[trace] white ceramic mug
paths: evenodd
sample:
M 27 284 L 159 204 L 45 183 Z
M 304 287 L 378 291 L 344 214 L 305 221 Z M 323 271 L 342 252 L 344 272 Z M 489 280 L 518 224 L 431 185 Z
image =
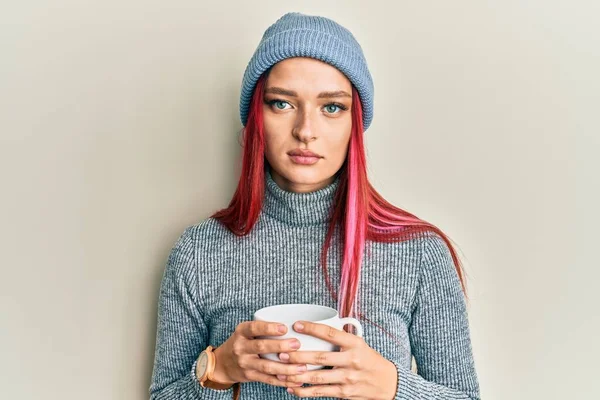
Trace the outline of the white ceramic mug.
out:
M 299 320 L 328 325 L 340 330 L 347 324 L 351 324 L 355 327 L 357 336 L 363 337 L 363 329 L 361 324 L 358 320 L 349 317 L 345 318 L 339 318 L 338 311 L 330 307 L 311 304 L 282 304 L 267 307 L 257 310 L 254 314 L 254 320 L 259 321 L 276 322 L 287 326 L 287 334 L 279 336 L 259 336 L 258 339 L 285 339 L 296 338 L 300 343 L 300 348 L 296 351 L 339 351 L 339 347 L 327 341 L 305 334 L 297 332 L 293 329 L 293 324 Z M 262 358 L 274 361 L 281 362 L 277 353 L 268 353 L 258 355 Z M 311 370 L 322 369 L 324 366 L 308 364 L 306 369 Z

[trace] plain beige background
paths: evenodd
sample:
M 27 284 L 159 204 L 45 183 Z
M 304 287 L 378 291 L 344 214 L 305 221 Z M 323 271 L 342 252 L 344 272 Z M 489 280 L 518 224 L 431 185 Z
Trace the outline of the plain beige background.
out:
M 5 1 L 0 12 L 0 223 L 1 268 L 0 283 L 0 397 L 6 399 L 147 399 L 154 353 L 158 291 L 168 252 L 181 231 L 228 203 L 238 172 L 239 136 L 238 97 L 243 72 L 265 29 L 288 10 L 328 16 L 349 28 L 363 46 L 375 83 L 375 118 L 367 134 L 370 178 L 377 189 L 393 203 L 441 227 L 458 243 L 467 268 L 471 302 L 469 310 L 474 353 L 484 399 L 538 399 L 599 398 L 598 295 L 597 219 L 600 189 L 598 183 L 599 30 L 597 2 L 521 1 L 343 1 L 262 2 L 152 1 Z

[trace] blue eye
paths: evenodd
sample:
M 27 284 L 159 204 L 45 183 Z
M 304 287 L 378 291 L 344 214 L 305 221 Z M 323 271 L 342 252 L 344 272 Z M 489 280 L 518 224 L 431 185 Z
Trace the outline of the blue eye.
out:
M 279 100 L 273 100 L 268 102 L 271 105 L 275 105 L 277 109 L 282 110 L 286 109 L 284 104 L 288 104 L 289 106 L 289 103 Z M 281 106 L 282 105 L 284 106 Z
M 341 110 L 341 109 L 342 108 L 337 105 L 332 103 L 325 106 L 326 109 L 328 113 L 333 114 L 337 113 L 336 112 L 336 109 Z

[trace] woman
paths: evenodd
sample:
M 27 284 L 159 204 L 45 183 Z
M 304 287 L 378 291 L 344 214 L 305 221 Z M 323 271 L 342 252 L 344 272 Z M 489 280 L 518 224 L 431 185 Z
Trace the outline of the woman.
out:
M 360 46 L 349 31 L 328 18 L 288 12 L 267 29 L 244 74 L 240 104 L 241 120 L 245 127 L 241 177 L 230 205 L 199 224 L 187 228 L 171 250 L 161 287 L 155 361 L 150 393 L 152 399 L 229 399 L 233 397 L 262 400 L 307 397 L 363 399 L 479 399 L 479 386 L 472 355 L 461 264 L 447 236 L 440 229 L 386 202 L 368 182 L 363 135 L 373 119 L 373 83 Z M 337 308 L 340 315 L 359 318 L 364 328 L 364 337 L 301 320 L 303 332 L 329 341 L 341 347 L 339 352 L 314 353 L 299 350 L 295 340 L 262 340 L 254 337 L 285 334 L 273 323 L 251 321 L 254 311 L 266 306 L 287 303 L 313 303 Z M 279 352 L 281 363 L 263 359 L 257 354 Z M 306 372 L 306 364 L 325 365 L 324 369 Z M 411 357 L 415 357 L 418 373 L 411 371 Z

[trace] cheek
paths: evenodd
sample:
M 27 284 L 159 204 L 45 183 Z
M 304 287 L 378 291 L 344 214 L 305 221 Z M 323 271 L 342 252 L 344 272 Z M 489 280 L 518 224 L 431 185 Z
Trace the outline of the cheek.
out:
M 344 134 L 340 135 L 338 134 L 333 136 L 333 140 L 329 141 L 328 146 L 328 150 L 330 154 L 338 160 L 346 157 L 350 139 L 350 130 Z
M 330 142 L 331 145 L 337 148 L 344 148 L 349 144 L 352 128 L 352 122 L 351 115 L 347 114 L 345 117 L 335 121 L 335 125 L 329 128 L 331 134 L 327 136 L 331 138 Z
M 265 145 L 265 155 L 270 162 L 274 162 L 279 156 L 280 158 L 282 152 L 285 147 L 284 145 L 284 141 L 281 135 L 277 135 L 269 134 L 269 132 L 266 128 L 264 133 Z
M 282 132 L 286 132 L 287 127 L 275 118 L 269 118 L 265 117 L 263 121 L 264 138 L 265 142 L 265 147 L 266 151 L 271 151 L 276 150 L 281 146 L 284 141 L 283 135 L 281 135 Z
M 266 131 L 276 132 L 286 128 L 287 125 L 291 123 L 291 119 L 285 118 L 280 114 L 276 114 L 271 110 L 270 110 L 268 105 L 263 108 L 263 126 Z

